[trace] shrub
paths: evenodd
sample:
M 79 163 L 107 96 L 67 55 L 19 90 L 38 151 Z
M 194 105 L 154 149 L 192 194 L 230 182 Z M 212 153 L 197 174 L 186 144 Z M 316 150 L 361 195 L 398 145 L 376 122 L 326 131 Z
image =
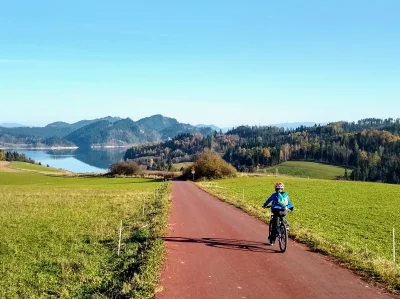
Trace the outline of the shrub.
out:
M 216 179 L 228 177 L 236 177 L 237 172 L 233 166 L 224 161 L 220 155 L 207 149 L 197 156 L 193 165 L 188 167 L 184 172 L 183 176 L 187 179 L 192 177 L 191 170 L 194 169 L 195 171 L 195 179 L 197 180 L 203 178 L 212 179 Z
M 143 172 L 142 171 L 141 167 L 135 162 L 131 161 L 122 161 L 124 162 L 120 162 L 113 164 L 109 167 L 110 173 L 110 174 L 115 175 L 124 175 L 128 176 L 139 175 Z

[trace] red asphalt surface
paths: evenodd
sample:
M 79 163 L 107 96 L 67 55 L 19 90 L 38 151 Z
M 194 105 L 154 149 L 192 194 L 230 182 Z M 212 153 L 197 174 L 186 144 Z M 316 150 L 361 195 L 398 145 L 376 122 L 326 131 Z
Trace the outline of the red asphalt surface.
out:
M 173 182 L 172 212 L 170 216 L 168 234 L 166 238 L 167 260 L 162 272 L 160 285 L 164 288 L 156 297 L 157 299 L 236 298 L 242 299 L 259 298 L 365 298 L 400 298 L 394 295 L 386 294 L 380 289 L 365 282 L 350 271 L 337 265 L 328 258 L 320 254 L 312 252 L 304 245 L 289 240 L 287 253 L 280 253 L 278 243 L 271 247 L 267 245 L 268 226 L 261 221 L 248 215 L 240 210 L 213 197 L 189 182 Z

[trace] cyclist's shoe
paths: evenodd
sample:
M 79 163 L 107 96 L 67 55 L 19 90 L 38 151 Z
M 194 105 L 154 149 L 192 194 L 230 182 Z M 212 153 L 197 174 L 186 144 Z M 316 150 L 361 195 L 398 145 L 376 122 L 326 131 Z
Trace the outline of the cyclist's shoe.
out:
M 268 245 L 273 246 L 275 242 L 271 242 L 269 236 L 268 238 Z

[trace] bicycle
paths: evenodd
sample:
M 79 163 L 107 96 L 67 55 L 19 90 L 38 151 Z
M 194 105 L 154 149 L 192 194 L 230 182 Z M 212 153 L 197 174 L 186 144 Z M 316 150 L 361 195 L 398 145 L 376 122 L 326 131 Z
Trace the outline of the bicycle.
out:
M 278 218 L 276 230 L 276 237 L 278 240 L 280 250 L 282 253 L 286 251 L 288 244 L 288 227 L 287 222 L 285 218 L 285 215 L 280 215 L 282 216 L 278 216 Z M 273 221 L 272 222 L 274 214 L 271 214 L 271 217 L 269 225 L 269 236 L 271 236 L 272 227 Z M 264 208 L 271 208 L 271 206 L 268 206 Z

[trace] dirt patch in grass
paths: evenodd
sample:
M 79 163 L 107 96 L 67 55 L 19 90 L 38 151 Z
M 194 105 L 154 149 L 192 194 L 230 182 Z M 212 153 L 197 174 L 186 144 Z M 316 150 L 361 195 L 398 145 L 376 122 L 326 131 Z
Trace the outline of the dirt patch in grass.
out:
M 19 172 L 15 169 L 13 169 L 9 167 L 10 163 L 11 162 L 4 161 L 0 161 L 0 172 Z

